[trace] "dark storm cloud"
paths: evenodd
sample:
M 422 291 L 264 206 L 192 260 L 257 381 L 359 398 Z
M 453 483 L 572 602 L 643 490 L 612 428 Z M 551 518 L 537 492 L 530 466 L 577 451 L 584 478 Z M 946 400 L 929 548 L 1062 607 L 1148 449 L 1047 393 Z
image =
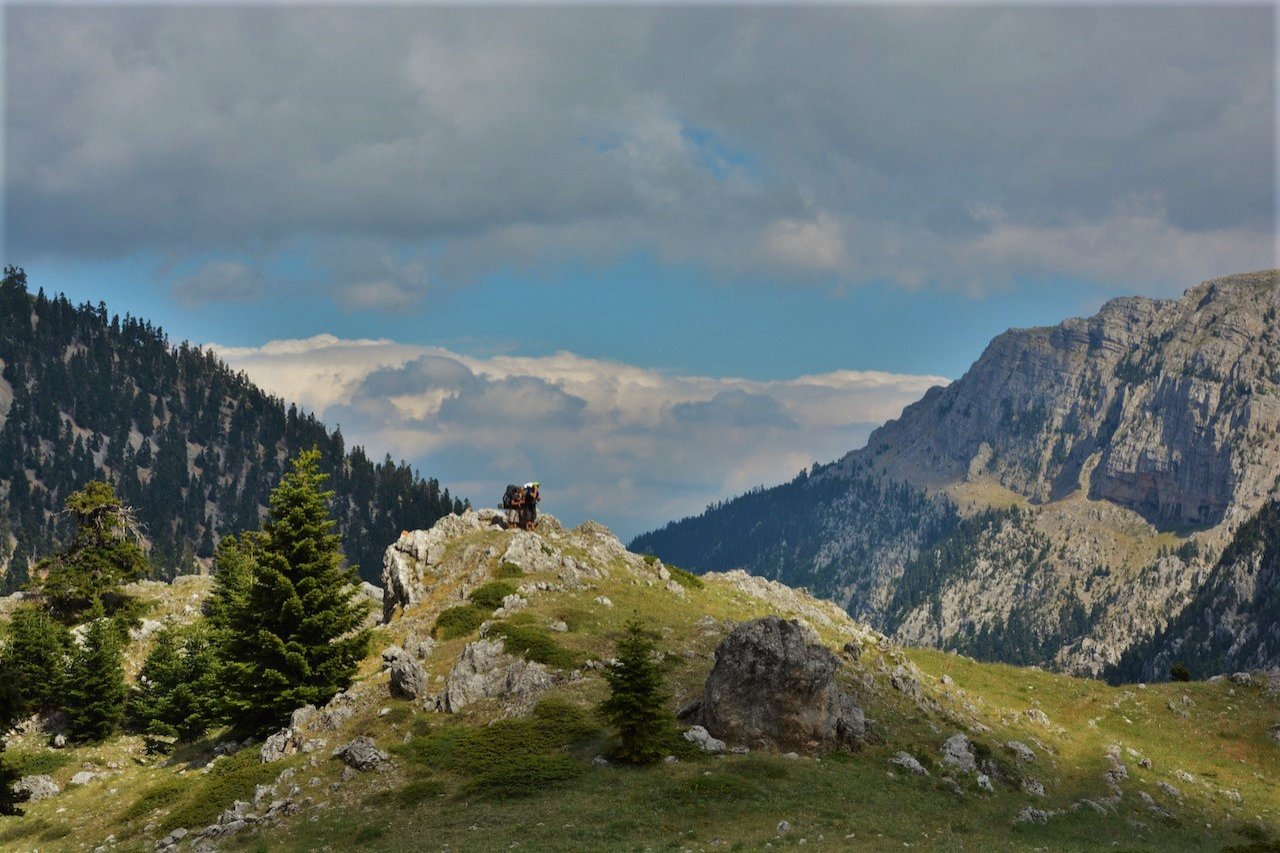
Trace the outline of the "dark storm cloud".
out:
M 183 261 L 215 252 L 272 252 L 335 240 L 346 250 L 325 260 L 335 294 L 349 306 L 400 310 L 422 298 L 429 275 L 464 280 L 479 270 L 558 257 L 614 258 L 645 248 L 664 260 L 783 281 L 823 277 L 854 283 L 872 278 L 978 287 L 1005 274 L 1067 274 L 1157 288 L 1271 261 L 1274 225 L 1274 11 L 1267 7 L 902 8 L 867 6 L 813 9 L 209 8 L 11 8 L 7 10 L 7 219 L 11 254 L 112 257 L 150 250 Z

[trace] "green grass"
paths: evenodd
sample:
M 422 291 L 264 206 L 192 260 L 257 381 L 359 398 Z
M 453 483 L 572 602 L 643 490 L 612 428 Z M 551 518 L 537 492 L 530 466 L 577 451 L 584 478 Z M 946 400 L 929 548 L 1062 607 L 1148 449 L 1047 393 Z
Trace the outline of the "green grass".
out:
M 555 640 L 549 630 L 538 625 L 512 621 L 496 622 L 490 629 L 490 636 L 502 637 L 507 651 L 522 656 L 528 660 L 537 662 L 559 669 L 573 669 L 582 665 L 583 659 L 581 655 L 559 645 Z
M 67 751 L 29 750 L 13 750 L 0 754 L 0 762 L 14 771 L 20 776 L 43 775 L 51 774 L 68 764 L 72 761 L 72 756 Z
M 158 809 L 168 808 L 183 798 L 190 786 L 189 780 L 173 777 L 159 782 L 150 787 L 119 815 L 121 821 L 128 822 L 147 817 Z
M 517 589 L 516 585 L 504 580 L 495 580 L 478 587 L 469 596 L 471 602 L 477 607 L 487 612 L 491 612 L 502 606 L 503 599 L 507 596 L 515 593 Z
M 687 589 L 691 589 L 700 590 L 705 588 L 705 583 L 702 578 L 686 570 L 673 566 L 667 566 L 674 580 Z
M 432 630 L 433 636 L 440 640 L 447 640 L 465 636 L 475 630 L 484 622 L 488 615 L 485 611 L 473 604 L 469 603 L 446 609 L 439 614 Z
M 503 561 L 496 569 L 494 575 L 496 579 L 517 579 L 525 577 L 525 573 L 521 567 L 509 561 Z
M 285 762 L 262 764 L 256 749 L 245 749 L 231 756 L 219 760 L 208 773 L 199 777 L 193 782 L 188 776 L 182 797 L 175 801 L 171 812 L 161 822 L 161 829 L 166 832 L 178 827 L 201 828 L 210 824 L 237 799 L 251 800 L 255 787 L 273 780 L 286 766 Z

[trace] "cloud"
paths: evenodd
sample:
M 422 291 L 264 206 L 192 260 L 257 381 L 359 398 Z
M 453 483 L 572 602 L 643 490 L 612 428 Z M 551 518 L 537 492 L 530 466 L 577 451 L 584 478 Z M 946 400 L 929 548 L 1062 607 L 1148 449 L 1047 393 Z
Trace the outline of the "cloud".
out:
M 172 291 L 182 304 L 188 307 L 197 307 L 206 303 L 224 301 L 248 301 L 260 297 L 267 288 L 266 279 L 258 269 L 248 264 L 232 260 L 206 261 L 192 273 L 178 279 L 172 286 Z
M 629 535 L 701 509 L 708 503 L 753 486 L 786 480 L 813 462 L 831 460 L 864 443 L 869 431 L 946 378 L 849 370 L 777 381 L 679 375 L 563 352 L 544 357 L 499 356 L 481 359 L 440 349 L 378 340 L 344 340 L 328 335 L 302 340 L 274 341 L 257 348 L 210 348 L 267 390 L 312 409 L 330 423 L 340 424 L 348 441 L 386 449 L 481 505 L 493 503 L 507 482 L 536 478 L 547 484 L 547 509 L 572 523 L 594 517 Z
M 495 271 L 587 261 L 609 262 L 645 251 L 665 262 L 782 285 L 826 279 L 841 287 L 879 278 L 907 285 L 982 289 L 988 276 L 1081 274 L 1122 289 L 1177 290 L 1191 278 L 1167 259 L 1213 257 L 1215 274 L 1267 263 L 1275 226 L 1275 10 L 1268 6 L 893 7 L 861 5 L 820 8 L 448 8 L 435 6 L 321 7 L 17 6 L 6 12 L 6 205 L 10 254 L 110 259 L 154 252 L 181 264 L 244 251 L 267 257 L 299 245 L 361 246 L 360 251 L 318 252 L 323 287 L 350 310 L 404 311 L 423 302 L 429 269 L 433 286 L 465 283 Z M 1127 198 L 1158 198 L 1159 211 L 1144 218 L 1116 214 Z M 1004 224 L 974 219 L 975 204 L 1004 211 Z

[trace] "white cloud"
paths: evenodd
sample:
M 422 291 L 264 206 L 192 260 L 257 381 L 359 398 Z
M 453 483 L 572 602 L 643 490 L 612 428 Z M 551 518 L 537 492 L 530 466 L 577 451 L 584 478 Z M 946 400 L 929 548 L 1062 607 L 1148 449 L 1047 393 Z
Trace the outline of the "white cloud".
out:
M 814 461 L 829 461 L 862 444 L 872 428 L 946 378 L 848 370 L 776 381 L 680 375 L 563 352 L 544 357 L 501 356 L 481 358 L 385 340 L 345 340 L 323 334 L 306 340 L 273 341 L 257 348 L 210 347 L 234 368 L 243 370 L 263 388 L 315 411 L 328 422 L 340 424 L 348 441 L 390 451 L 480 504 L 492 503 L 507 482 L 535 477 L 547 484 L 547 510 L 574 522 L 593 516 L 629 535 L 701 509 L 710 502 L 758 485 L 784 481 Z

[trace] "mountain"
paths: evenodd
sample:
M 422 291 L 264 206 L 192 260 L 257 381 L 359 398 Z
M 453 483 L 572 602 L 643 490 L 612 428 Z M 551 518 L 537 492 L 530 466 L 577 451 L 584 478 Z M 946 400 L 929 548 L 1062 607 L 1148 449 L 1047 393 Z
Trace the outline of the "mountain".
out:
M 389 605 L 354 683 L 320 708 L 300 707 L 283 730 L 262 743 L 238 744 L 221 731 L 166 756 L 150 755 L 138 735 L 119 735 L 98 746 L 51 748 L 51 720 L 30 720 L 9 736 L 5 757 L 41 795 L 22 818 L 0 817 L 0 848 L 19 850 L 319 850 L 503 850 L 760 849 L 800 846 L 844 850 L 1271 850 L 1280 839 L 1279 671 L 1234 680 L 1128 688 L 1036 670 L 980 663 L 956 654 L 900 647 L 824 600 L 741 572 L 692 576 L 625 550 L 607 529 L 589 522 L 569 530 L 544 514 L 534 532 L 502 529 L 493 510 L 442 518 L 432 529 L 407 531 L 387 548 L 384 582 Z M 653 635 L 668 711 L 715 701 L 719 690 L 756 704 L 761 720 L 785 709 L 781 732 L 800 741 L 786 749 L 735 736 L 734 721 L 700 711 L 707 731 L 669 738 L 669 759 L 638 768 L 613 760 L 612 734 L 593 711 L 610 690 L 601 671 L 616 654 L 626 622 L 640 614 Z M 193 620 L 211 583 L 205 576 L 133 585 L 156 626 Z M 861 735 L 850 751 L 808 742 L 810 724 L 833 692 Z M 776 690 L 745 690 L 718 677 L 729 671 L 748 681 L 790 666 L 801 667 L 802 678 L 777 679 Z M 128 647 L 132 672 L 156 636 L 139 633 Z M 763 654 L 772 635 L 794 656 Z M 0 630 L 9 603 L 0 598 Z
M 1117 664 L 1126 649 L 1157 632 L 1189 604 L 1233 534 L 1280 490 L 1280 281 L 1275 270 L 1223 277 L 1192 287 L 1179 299 L 1115 298 L 1089 319 L 1069 319 L 1055 327 L 1011 330 L 995 338 L 963 378 L 932 390 L 872 434 L 866 446 L 787 485 L 737 498 L 633 540 L 632 547 L 701 571 L 735 567 L 813 588 L 902 642 L 931 644 L 996 659 L 1098 674 Z M 773 519 L 799 518 L 817 541 L 792 539 Z
M 334 510 L 349 558 L 372 581 L 379 576 L 384 543 L 404 528 L 421 526 L 464 507 L 433 479 L 423 479 L 403 463 L 373 462 L 359 446 L 346 450 L 342 434 L 253 386 L 244 374 L 234 372 L 211 354 L 185 342 L 173 347 L 163 331 L 140 318 L 109 316 L 105 304 L 74 306 L 63 296 L 30 295 L 24 271 L 10 267 L 0 282 L 0 563 L 6 568 L 0 590 L 11 591 L 26 581 L 29 566 L 69 537 L 68 520 L 60 514 L 65 496 L 94 478 L 111 480 L 121 497 L 135 508 L 150 540 L 151 558 L 160 577 L 194 570 L 196 560 L 210 557 L 220 536 L 258 527 L 269 491 L 290 455 L 314 445 L 320 449 L 335 497 Z

